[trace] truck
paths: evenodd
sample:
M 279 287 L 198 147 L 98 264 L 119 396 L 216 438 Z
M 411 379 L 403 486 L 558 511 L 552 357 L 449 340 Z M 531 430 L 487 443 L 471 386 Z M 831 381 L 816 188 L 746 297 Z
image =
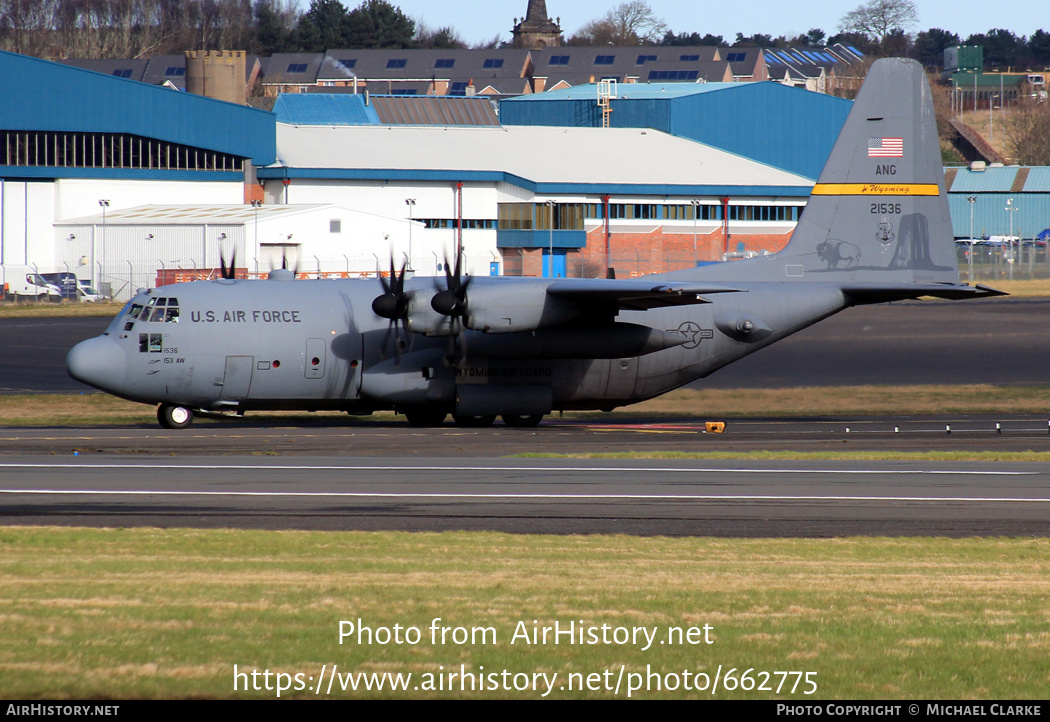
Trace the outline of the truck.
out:
M 14 278 L 4 283 L 4 299 L 9 301 L 22 302 L 32 300 L 54 302 L 61 302 L 63 295 L 59 286 L 46 280 L 39 274 L 33 271 L 29 271 Z

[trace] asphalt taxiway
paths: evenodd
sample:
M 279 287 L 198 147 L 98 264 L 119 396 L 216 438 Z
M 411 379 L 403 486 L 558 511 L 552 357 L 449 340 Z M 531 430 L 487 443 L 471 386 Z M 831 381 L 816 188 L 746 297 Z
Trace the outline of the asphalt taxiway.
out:
M 86 429 L 0 429 L 0 523 L 111 526 L 177 526 L 310 529 L 495 530 L 513 532 L 755 536 L 926 535 L 1050 535 L 1050 466 L 1038 463 L 778 461 L 530 458 L 514 454 L 631 451 L 751 452 L 765 450 L 1050 450 L 1050 427 L 1043 417 L 1014 416 L 895 420 L 743 420 L 731 422 L 726 434 L 705 433 L 703 423 L 635 419 L 628 424 L 554 420 L 530 431 L 502 427 L 413 429 L 402 423 L 345 422 L 334 426 L 278 427 L 237 421 L 171 432 L 150 426 Z
M 287 457 L 276 460 L 247 457 L 108 458 L 28 457 L 1 460 L 0 514 L 5 523 L 90 525 L 399 530 L 478 529 L 538 533 L 613 533 L 736 536 L 939 535 L 1043 535 L 1050 531 L 1050 468 L 1031 464 L 958 465 L 901 463 L 685 461 L 428 459 Z

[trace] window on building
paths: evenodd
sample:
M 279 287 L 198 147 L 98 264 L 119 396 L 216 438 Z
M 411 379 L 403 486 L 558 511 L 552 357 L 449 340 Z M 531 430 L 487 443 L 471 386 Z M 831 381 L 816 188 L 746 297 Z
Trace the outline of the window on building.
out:
M 502 68 L 504 63 L 504 58 L 486 58 L 483 63 L 483 68 L 488 69 L 495 69 Z
M 405 68 L 407 64 L 407 58 L 392 58 L 387 60 L 386 69 L 394 69 Z
M 647 62 L 654 62 L 658 59 L 656 55 L 644 54 L 637 57 L 636 65 L 643 65 Z
M 570 57 L 569 55 L 552 55 L 549 60 L 549 65 L 568 65 Z
M 308 63 L 290 63 L 287 68 L 286 72 L 292 74 L 300 74 L 305 72 L 307 68 Z
M 680 55 L 680 61 L 685 62 L 694 62 L 699 61 L 699 54 L 694 54 L 692 55 Z
M 132 74 L 132 69 L 128 68 L 121 69 L 119 68 L 113 71 L 112 75 L 116 77 L 125 78 L 130 78 Z
M 337 64 L 338 63 L 347 69 L 353 69 L 356 65 L 356 58 L 341 58 L 337 60 Z
M 336 234 L 341 233 L 341 219 L 330 219 L 330 233 Z
M 611 65 L 614 63 L 615 57 L 614 55 L 597 55 L 594 61 L 596 65 Z
M 165 73 L 165 77 L 183 77 L 185 74 L 185 67 L 171 66 L 166 69 Z
M 737 52 L 735 53 L 728 53 L 727 58 L 727 62 L 743 62 L 746 58 L 746 53 Z
M 435 61 L 435 69 L 448 68 L 453 68 L 454 66 L 455 60 L 450 58 L 440 58 Z

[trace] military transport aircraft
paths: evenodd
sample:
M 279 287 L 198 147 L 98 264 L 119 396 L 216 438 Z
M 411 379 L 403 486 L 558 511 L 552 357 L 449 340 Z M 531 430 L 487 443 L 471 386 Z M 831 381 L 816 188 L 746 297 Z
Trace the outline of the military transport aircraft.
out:
M 158 420 L 167 428 L 188 427 L 196 413 L 239 415 L 256 409 L 341 410 L 357 415 L 392 408 L 420 427 L 440 424 L 450 412 L 460 426 L 487 426 L 499 415 L 509 426 L 533 426 L 555 409 L 610 409 L 657 396 L 692 381 L 848 307 L 925 296 L 955 299 L 1002 295 L 991 288 L 960 285 L 930 91 L 922 67 L 912 60 L 882 59 L 872 67 L 787 246 L 773 255 L 627 280 L 464 277 L 458 263 L 441 278 L 409 278 L 392 267 L 389 280 L 294 280 L 294 272 L 275 270 L 267 280 L 216 279 L 139 291 L 101 336 L 75 345 L 67 359 L 68 372 L 76 379 L 122 398 L 159 405 Z

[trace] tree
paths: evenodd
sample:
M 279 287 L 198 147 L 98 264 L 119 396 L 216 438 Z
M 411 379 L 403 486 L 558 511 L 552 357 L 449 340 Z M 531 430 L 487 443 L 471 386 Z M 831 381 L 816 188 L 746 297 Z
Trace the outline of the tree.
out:
M 733 46 L 743 46 L 772 47 L 776 44 L 770 35 L 766 34 L 757 33 L 751 36 L 744 36 L 738 32 L 734 41 Z
M 709 33 L 701 37 L 697 32 L 676 34 L 672 31 L 668 29 L 659 45 L 668 46 L 722 46 L 726 44 L 722 35 L 713 35 Z
M 1023 64 L 1027 51 L 1027 41 L 1023 36 L 1019 38 L 1010 31 L 1003 29 L 993 29 L 984 34 L 973 34 L 966 39 L 964 45 L 977 45 L 982 46 L 985 66 L 1017 66 Z
M 938 28 L 931 29 L 917 33 L 912 46 L 912 57 L 928 68 L 932 66 L 943 67 L 944 50 L 950 47 L 961 45 L 959 36 L 954 33 Z
M 297 16 L 296 12 L 290 0 L 256 0 L 253 10 L 255 22 L 255 31 L 252 48 L 256 54 L 267 56 L 277 53 L 290 52 L 293 48 L 293 37 Z
M 344 25 L 345 48 L 412 48 L 415 35 L 415 23 L 398 8 L 383 0 L 364 0 L 361 5 L 348 13 Z
M 824 45 L 826 36 L 825 32 L 821 29 L 817 28 L 812 28 L 806 33 L 791 39 L 788 41 L 790 45 L 794 45 L 810 47 L 820 47 Z
M 1017 164 L 1043 166 L 1050 165 L 1050 102 L 1040 101 L 1033 88 L 1026 83 L 1021 86 L 1020 98 L 1005 119 L 1005 138 L 1011 161 Z
M 1029 61 L 1035 65 L 1044 67 L 1050 65 L 1050 33 L 1040 29 L 1032 33 L 1028 40 L 1028 49 Z
M 593 20 L 586 24 L 569 40 L 569 44 L 594 46 L 605 45 L 630 46 L 658 44 L 667 29 L 665 23 L 655 15 L 651 7 L 642 0 L 629 0 L 618 5 L 611 10 L 601 19 Z
M 309 9 L 299 19 L 296 29 L 296 37 L 299 50 L 306 52 L 323 52 L 329 48 L 340 48 L 345 47 L 343 32 L 343 27 L 348 12 L 339 0 L 312 0 Z
M 453 28 L 447 26 L 432 31 L 422 20 L 416 20 L 416 32 L 413 42 L 414 47 L 436 49 L 468 49 L 467 45 Z
M 883 42 L 892 31 L 899 30 L 903 31 L 918 21 L 914 0 L 868 0 L 870 1 L 847 13 L 840 21 L 840 31 L 847 33 L 857 33 L 865 36 L 881 47 Z

